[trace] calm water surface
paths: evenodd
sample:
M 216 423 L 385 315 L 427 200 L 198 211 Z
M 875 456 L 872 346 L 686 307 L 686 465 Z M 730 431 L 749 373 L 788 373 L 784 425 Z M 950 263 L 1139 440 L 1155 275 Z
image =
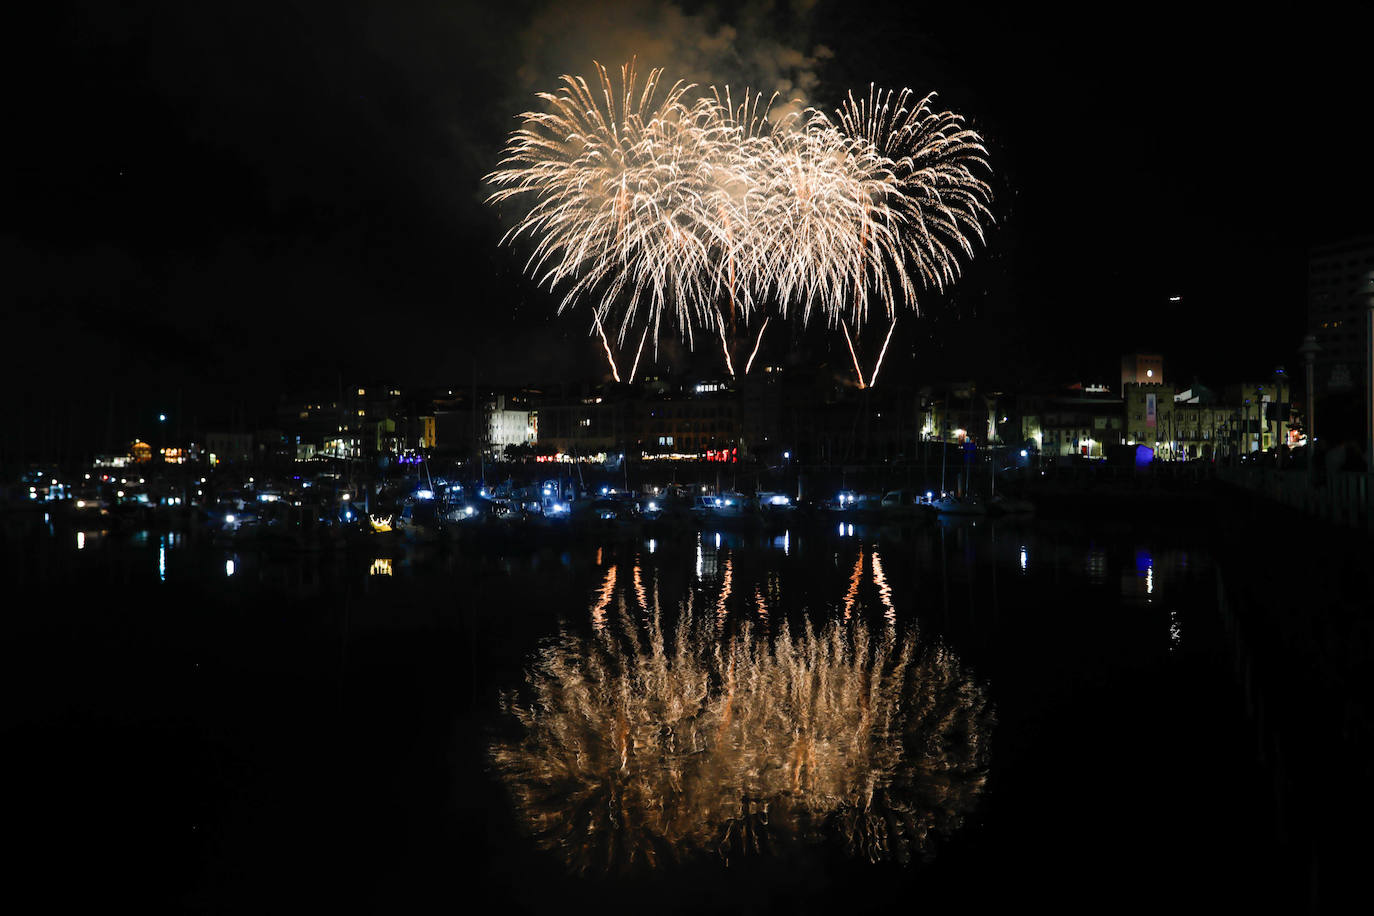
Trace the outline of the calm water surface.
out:
M 453 912 L 480 903 L 535 913 L 570 907 L 819 911 L 938 906 L 990 908 L 1048 899 L 1073 910 L 1149 905 L 1298 906 L 1305 864 L 1287 853 L 1273 778 L 1261 764 L 1218 604 L 1217 566 L 1205 537 L 1177 528 L 1026 520 L 897 529 L 829 528 L 748 534 L 713 531 L 509 553 L 407 548 L 283 558 L 231 552 L 179 533 L 48 530 L 9 540 L 3 567 L 9 590 L 6 647 L 8 756 L 18 762 L 13 823 L 24 841 L 20 869 L 53 899 L 139 900 L 155 910 Z

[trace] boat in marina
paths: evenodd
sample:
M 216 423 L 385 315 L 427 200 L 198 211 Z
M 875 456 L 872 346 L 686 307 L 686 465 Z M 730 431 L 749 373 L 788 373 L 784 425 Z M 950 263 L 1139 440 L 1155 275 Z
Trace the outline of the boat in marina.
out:
M 933 500 L 932 504 L 936 511 L 941 515 L 974 516 L 982 516 L 987 514 L 987 505 L 981 500 L 974 497 L 948 494 Z
M 784 493 L 771 491 L 759 491 L 755 498 L 759 510 L 764 520 L 770 524 L 786 525 L 794 522 L 797 506 L 790 496 Z
M 697 496 L 691 510 L 692 515 L 700 522 L 721 523 L 741 523 L 759 520 L 757 504 L 752 498 L 734 492 L 727 492 L 718 494 L 705 494 Z
M 925 518 L 934 514 L 935 508 L 928 497 L 923 498 L 923 494 L 908 488 L 887 491 L 881 499 L 879 510 L 882 521 L 899 521 Z

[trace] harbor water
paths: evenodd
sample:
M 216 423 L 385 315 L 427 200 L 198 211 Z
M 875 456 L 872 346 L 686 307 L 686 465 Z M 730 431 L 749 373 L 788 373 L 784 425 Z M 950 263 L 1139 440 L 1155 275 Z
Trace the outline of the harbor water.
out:
M 196 912 L 458 912 L 477 904 L 507 911 L 863 911 L 891 906 L 988 908 L 1045 900 L 1072 911 L 1196 905 L 1294 912 L 1313 906 L 1313 852 L 1292 826 L 1304 800 L 1292 798 L 1266 747 L 1226 613 L 1226 575 L 1215 533 L 1203 527 L 1051 518 L 974 519 L 880 528 L 841 524 L 739 532 L 689 528 L 659 537 L 589 538 L 526 550 L 445 544 L 288 555 L 235 552 L 184 532 L 76 530 L 42 525 L 6 543 L 5 677 L 16 870 L 57 911 L 76 901 L 139 902 L 146 910 Z

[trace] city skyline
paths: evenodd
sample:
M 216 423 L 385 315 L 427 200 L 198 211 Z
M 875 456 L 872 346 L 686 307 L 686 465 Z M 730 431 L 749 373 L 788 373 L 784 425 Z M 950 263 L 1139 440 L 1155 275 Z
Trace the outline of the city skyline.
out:
M 1373 193 L 1354 144 L 1359 86 L 1356 21 L 1279 24 L 1157 19 L 1124 30 L 1072 17 L 991 16 L 824 3 L 772 10 L 644 3 L 478 7 L 433 2 L 395 11 L 288 4 L 271 20 L 249 6 L 228 13 L 161 6 L 53 11 L 34 24 L 44 79 L 19 105 L 19 195 L 0 240 L 15 266 L 15 330 L 29 345 L 10 363 L 26 422 L 36 429 L 62 411 L 102 429 L 110 412 L 143 414 L 167 409 L 177 398 L 213 405 L 221 424 L 271 403 L 279 391 L 322 386 L 369 371 L 407 385 L 474 375 L 503 385 L 604 372 L 591 330 L 555 316 L 556 298 L 521 276 L 526 251 L 496 246 L 509 223 L 483 206 L 487 174 L 518 111 L 563 68 L 640 49 L 642 64 L 729 81 L 789 78 L 811 103 L 833 110 L 848 86 L 908 85 L 968 114 L 992 151 L 995 224 L 951 293 L 923 299 L 923 317 L 899 327 L 884 375 L 909 381 L 995 376 L 1008 385 L 1109 377 L 1122 351 L 1170 352 L 1181 376 L 1229 377 L 1296 363 L 1306 318 L 1307 248 L 1366 230 Z M 762 359 L 798 352 L 811 363 L 848 361 L 821 332 L 766 343 Z M 715 374 L 710 352 L 690 358 L 670 346 L 665 361 Z M 659 35 L 664 23 L 677 23 L 678 38 Z

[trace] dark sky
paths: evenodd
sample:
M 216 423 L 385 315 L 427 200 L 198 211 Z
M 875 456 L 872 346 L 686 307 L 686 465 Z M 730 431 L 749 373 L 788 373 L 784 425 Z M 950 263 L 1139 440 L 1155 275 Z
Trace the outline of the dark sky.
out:
M 440 380 L 518 382 L 602 372 L 601 356 L 580 320 L 555 318 L 553 299 L 521 278 L 522 252 L 497 247 L 502 217 L 483 204 L 482 182 L 517 114 L 564 69 L 633 50 L 689 77 L 757 81 L 800 73 L 809 101 L 827 108 L 868 82 L 938 92 L 985 134 L 994 161 L 997 225 L 952 294 L 926 299 L 924 317 L 902 325 L 885 374 L 994 377 L 1007 383 L 1111 376 L 1124 349 L 1163 350 L 1176 377 L 1262 376 L 1292 356 L 1304 328 L 1305 250 L 1313 242 L 1371 230 L 1374 183 L 1366 141 L 1368 19 L 1292 6 L 1272 15 L 1201 19 L 1194 7 L 1139 6 L 1089 18 L 1030 4 L 1007 16 L 973 4 L 873 6 L 858 2 L 728 5 L 599 2 L 515 3 L 155 3 L 60 5 L 7 24 L 7 189 L 0 243 L 7 282 L 8 395 L 18 400 L 31 438 L 54 423 L 123 439 L 159 409 L 176 410 L 186 426 L 220 424 L 290 391 L 371 376 L 411 384 Z M 812 333 L 803 341 L 822 357 L 827 341 Z

